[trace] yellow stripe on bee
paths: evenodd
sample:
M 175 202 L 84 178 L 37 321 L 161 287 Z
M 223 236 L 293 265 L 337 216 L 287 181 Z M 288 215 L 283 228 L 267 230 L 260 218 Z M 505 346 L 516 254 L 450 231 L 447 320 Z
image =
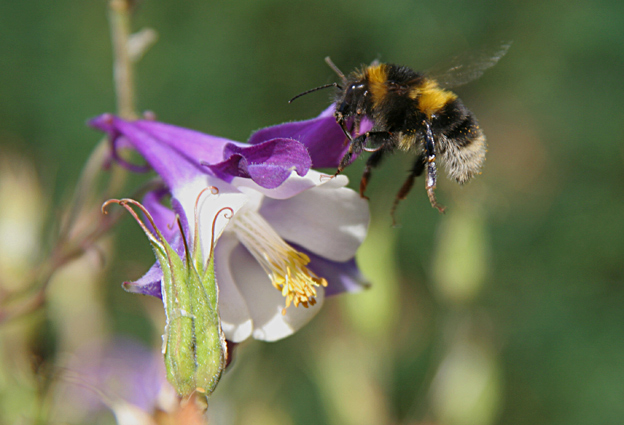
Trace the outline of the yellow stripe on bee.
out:
M 418 99 L 418 106 L 420 111 L 427 115 L 428 118 L 442 109 L 447 104 L 457 98 L 457 95 L 452 92 L 440 88 L 435 80 L 427 79 L 422 86 L 414 87 L 410 93 L 410 97 L 413 99 Z
M 398 146 L 400 150 L 407 152 L 412 150 L 417 147 L 416 138 L 415 134 L 409 133 L 405 133 L 401 132 L 398 137 L 399 142 Z
M 386 95 L 387 91 L 386 80 L 387 82 L 387 66 L 384 64 L 379 64 L 368 67 L 366 70 L 368 81 L 368 88 L 371 94 L 374 108 L 379 107 Z

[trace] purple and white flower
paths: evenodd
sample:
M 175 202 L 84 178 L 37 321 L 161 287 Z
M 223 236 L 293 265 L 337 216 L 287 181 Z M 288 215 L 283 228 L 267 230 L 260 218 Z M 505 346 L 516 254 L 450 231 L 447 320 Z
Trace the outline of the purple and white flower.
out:
M 157 412 L 174 412 L 179 402 L 174 389 L 167 383 L 161 354 L 153 351 L 135 341 L 121 337 L 112 339 L 92 341 L 86 344 L 67 358 L 55 390 L 54 411 L 56 421 L 66 423 L 85 423 L 88 417 L 90 423 L 96 422 L 95 417 L 106 407 L 114 413 L 118 424 L 154 424 L 153 415 Z
M 331 107 L 315 119 L 284 124 L 257 131 L 245 144 L 150 120 L 127 121 L 109 114 L 92 119 L 90 125 L 109 134 L 114 153 L 119 146 L 130 146 L 139 152 L 164 181 L 167 191 L 150 192 L 142 202 L 154 219 L 156 225 L 177 250 L 183 251 L 182 235 L 175 223 L 177 213 L 189 245 L 199 243 L 206 259 L 214 251 L 215 270 L 219 291 L 219 307 L 222 327 L 227 339 L 238 343 L 251 336 L 259 340 L 273 341 L 286 337 L 300 328 L 316 314 L 326 296 L 361 288 L 365 284 L 353 257 L 366 235 L 369 218 L 368 203 L 346 185 L 349 179 L 341 175 L 334 177 L 315 171 L 310 167 L 336 167 L 345 152 L 344 134 L 334 120 Z M 126 290 L 161 297 L 161 272 L 157 263 L 138 281 L 125 283 Z M 171 210 L 160 202 L 167 192 L 171 195 Z M 199 241 L 190 240 L 198 228 Z

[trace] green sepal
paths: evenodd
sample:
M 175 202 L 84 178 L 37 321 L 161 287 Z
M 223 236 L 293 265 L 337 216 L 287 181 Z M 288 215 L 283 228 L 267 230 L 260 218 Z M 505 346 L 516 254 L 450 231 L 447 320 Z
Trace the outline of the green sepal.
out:
M 166 315 L 166 324 L 163 339 L 163 350 L 168 381 L 172 384 L 180 396 L 186 397 L 197 391 L 208 395 L 213 392 L 222 374 L 226 361 L 226 341 L 222 331 L 218 309 L 218 291 L 214 271 L 214 264 L 211 258 L 207 265 L 203 264 L 201 250 L 197 242 L 191 253 L 185 243 L 185 260 L 173 249 L 157 229 L 157 238 L 148 233 L 148 237 L 163 273 L 161 292 Z
M 198 276 L 200 285 L 195 287 L 198 294 L 197 301 L 199 305 L 206 307 L 203 314 L 197 316 L 198 323 L 205 331 L 202 339 L 197 341 L 196 347 L 197 363 L 196 383 L 199 388 L 203 388 L 208 395 L 213 392 L 226 365 L 227 348 L 224 335 L 222 331 L 218 311 L 218 289 L 214 271 L 213 240 L 209 249 L 209 262 L 204 265 L 203 255 L 198 223 L 196 223 L 194 237 L 195 244 L 192 248 L 192 253 L 186 257 L 191 258 L 194 265 L 194 270 L 199 271 Z M 212 311 L 214 314 L 204 314 Z
M 218 291 L 214 271 L 214 263 L 211 257 L 208 265 L 204 269 L 202 275 L 196 274 L 197 279 L 194 279 L 193 291 L 195 295 L 194 310 L 196 328 L 202 330 L 195 333 L 202 336 L 196 339 L 196 367 L 195 380 L 197 389 L 203 389 L 208 395 L 215 389 L 226 363 L 226 344 L 225 337 L 222 331 L 218 309 Z M 196 266 L 195 270 L 203 270 Z

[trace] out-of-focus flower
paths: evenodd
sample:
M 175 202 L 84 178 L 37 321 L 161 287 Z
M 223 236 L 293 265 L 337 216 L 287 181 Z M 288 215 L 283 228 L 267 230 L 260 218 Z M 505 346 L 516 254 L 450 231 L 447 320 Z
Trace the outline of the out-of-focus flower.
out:
M 253 134 L 249 144 L 239 143 L 162 123 L 148 120 L 127 121 L 111 115 L 103 115 L 89 122 L 92 126 L 108 133 L 114 149 L 120 146 L 132 146 L 163 179 L 168 190 L 147 194 L 143 204 L 153 217 L 155 225 L 180 254 L 184 251 L 183 239 L 176 224 L 175 213 L 179 216 L 184 234 L 190 247 L 198 241 L 205 262 L 214 248 L 215 271 L 219 288 L 219 308 L 222 328 L 228 341 L 239 342 L 251 336 L 257 339 L 274 341 L 290 335 L 313 317 L 327 295 L 360 288 L 364 282 L 354 261 L 355 252 L 365 237 L 369 220 L 368 205 L 355 192 L 345 187 L 348 181 L 343 175 L 334 178 L 309 169 L 313 165 L 326 167 L 337 165 L 345 150 L 344 135 L 328 109 L 316 119 L 270 127 Z M 162 271 L 157 263 L 138 281 L 125 284 L 129 291 L 162 297 L 161 285 Z M 160 201 L 169 191 L 172 209 L 165 207 Z M 307 308 L 287 308 L 291 304 Z M 199 241 L 194 240 L 197 231 Z
M 0 307 L 0 353 L 0 423 L 15 423 L 27 421 L 28 413 L 35 411 L 39 401 L 40 392 L 39 388 L 40 378 L 36 375 L 34 366 L 38 364 L 39 358 L 33 354 L 33 338 L 40 326 L 41 315 L 34 315 L 8 323 L 4 322 L 15 311 L 14 307 L 20 308 L 20 302 L 32 283 L 33 273 L 40 261 L 42 241 L 42 230 L 48 205 L 41 186 L 35 165 L 25 157 L 4 147 L 0 154 Z
M 79 349 L 68 358 L 55 388 L 54 419 L 58 421 L 83 422 L 89 417 L 89 423 L 95 423 L 94 416 L 107 408 L 115 415 L 118 424 L 156 425 L 158 423 L 202 423 L 203 410 L 197 406 L 190 412 L 194 400 L 189 400 L 182 405 L 173 388 L 165 381 L 165 371 L 160 356 L 137 342 L 123 338 L 118 338 L 108 341 L 92 342 Z M 196 422 L 167 422 L 181 415 L 190 415 L 196 418 Z
M 34 267 L 40 254 L 41 239 L 41 232 L 47 207 L 34 165 L 18 155 L 3 151 L 0 157 L 0 298 L 7 292 L 18 291 L 23 288 L 24 282 Z

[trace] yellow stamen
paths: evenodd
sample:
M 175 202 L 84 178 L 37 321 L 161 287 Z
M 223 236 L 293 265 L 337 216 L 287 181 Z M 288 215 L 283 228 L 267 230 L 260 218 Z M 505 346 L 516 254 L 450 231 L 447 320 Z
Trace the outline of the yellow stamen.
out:
M 311 305 L 316 305 L 316 287 L 320 286 L 327 287 L 327 281 L 317 276 L 305 266 L 311 261 L 308 256 L 296 250 L 284 241 L 258 213 L 250 211 L 240 211 L 231 222 L 231 227 L 241 242 L 255 258 L 265 271 L 274 287 L 280 291 L 285 298 L 285 307 L 282 311 L 283 315 L 291 303 L 297 307 L 302 304 L 305 308 Z

